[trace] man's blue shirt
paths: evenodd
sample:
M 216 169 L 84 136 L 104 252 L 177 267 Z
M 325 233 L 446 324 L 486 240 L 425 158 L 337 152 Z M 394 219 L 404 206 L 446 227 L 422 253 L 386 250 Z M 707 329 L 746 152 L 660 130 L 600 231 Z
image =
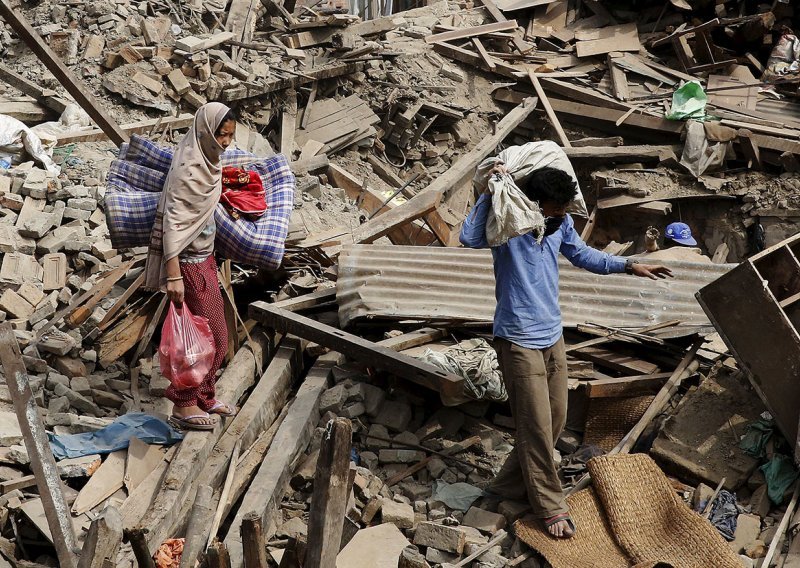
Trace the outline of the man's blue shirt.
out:
M 626 262 L 624 258 L 607 254 L 587 246 L 576 232 L 572 218 L 568 214 L 556 232 L 544 238 L 540 246 L 530 233 L 510 239 L 506 244 L 491 248 L 494 261 L 496 306 L 493 334 L 526 348 L 545 349 L 556 343 L 562 334 L 562 324 L 558 296 L 559 275 L 557 259 L 559 251 L 575 266 L 600 274 L 620 273 L 625 271 Z M 472 248 L 485 248 L 489 247 L 485 234 L 486 223 L 491 203 L 491 194 L 482 194 L 461 229 L 460 240 L 463 245 Z

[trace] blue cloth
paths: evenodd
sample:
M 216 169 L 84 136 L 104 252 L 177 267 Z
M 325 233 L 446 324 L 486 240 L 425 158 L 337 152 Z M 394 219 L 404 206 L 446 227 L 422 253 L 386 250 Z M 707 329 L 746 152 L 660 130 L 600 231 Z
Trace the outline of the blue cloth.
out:
M 171 445 L 183 439 L 183 435 L 160 418 L 142 413 L 128 413 L 118 418 L 111 424 L 97 431 L 79 434 L 58 436 L 50 435 L 50 445 L 56 460 L 79 457 L 94 454 L 106 454 L 128 447 L 130 438 L 135 437 L 148 444 Z
M 494 317 L 494 335 L 526 348 L 545 349 L 556 343 L 562 334 L 561 314 L 558 299 L 558 269 L 557 258 L 559 251 L 575 266 L 600 274 L 620 273 L 625 271 L 626 260 L 622 257 L 612 256 L 587 246 L 576 232 L 571 216 L 567 215 L 558 230 L 545 238 L 540 246 L 531 234 L 522 235 L 511 239 L 505 244 L 492 248 L 496 286 L 495 292 L 497 304 Z M 460 240 L 463 245 L 473 248 L 488 248 L 485 233 L 485 227 L 491 203 L 491 194 L 482 194 L 461 229 Z
M 275 269 L 279 267 L 283 259 L 290 218 L 293 208 L 296 181 L 286 157 L 280 154 L 265 158 L 258 158 L 253 154 L 236 149 L 229 149 L 221 157 L 221 167 L 233 166 L 256 171 L 261 177 L 266 194 L 267 210 L 263 216 L 255 220 L 245 218 L 233 219 L 220 203 L 215 210 L 216 231 L 215 250 L 224 258 L 262 268 Z M 111 240 L 115 248 L 128 248 L 149 245 L 151 231 L 155 218 L 157 204 L 172 160 L 173 150 L 159 146 L 140 136 L 134 135 L 129 142 L 121 146 L 119 158 L 114 160 L 109 168 L 106 194 L 104 204 Z

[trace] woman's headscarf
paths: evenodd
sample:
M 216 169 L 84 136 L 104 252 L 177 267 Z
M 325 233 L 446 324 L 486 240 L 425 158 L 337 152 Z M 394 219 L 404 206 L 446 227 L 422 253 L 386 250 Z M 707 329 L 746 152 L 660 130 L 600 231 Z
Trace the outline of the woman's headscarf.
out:
M 230 109 L 221 103 L 213 102 L 202 106 L 195 114 L 193 125 L 181 141 L 173 157 L 158 205 L 145 270 L 145 289 L 162 289 L 166 283 L 166 262 L 182 253 L 186 247 L 199 236 L 213 214 L 221 194 L 221 171 L 220 158 L 225 149 L 216 141 L 215 134 Z

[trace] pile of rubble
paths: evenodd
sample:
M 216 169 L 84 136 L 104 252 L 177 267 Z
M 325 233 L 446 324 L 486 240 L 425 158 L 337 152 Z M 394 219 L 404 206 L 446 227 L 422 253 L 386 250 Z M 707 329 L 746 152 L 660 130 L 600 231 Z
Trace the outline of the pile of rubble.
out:
M 308 5 L 270 0 L 43 3 L 13 11 L 1 0 L 0 9 L 15 34 L 0 25 L 0 114 L 28 124 L 61 169 L 17 146 L 0 153 L 0 320 L 6 320 L 0 347 L 5 383 L 0 388 L 0 558 L 16 566 L 75 564 L 74 552 L 83 547 L 81 565 L 148 566 L 183 551 L 183 566 L 202 556 L 209 566 L 347 566 L 456 567 L 547 566 L 547 561 L 515 536 L 512 526 L 528 511 L 525 502 L 488 499 L 482 490 L 513 446 L 514 423 L 500 393 L 466 370 L 434 364 L 458 344 L 467 353 L 489 336 L 494 299 L 490 254 L 457 248 L 459 228 L 474 201 L 472 177 L 481 160 L 508 145 L 552 137 L 573 162 L 592 213 L 581 230 L 585 241 L 615 254 L 644 250 L 655 242 L 649 229 L 679 218 L 691 224 L 700 250 L 663 250 L 676 272 L 674 286 L 645 287 L 619 276 L 602 280 L 565 266 L 561 270 L 562 306 L 569 356 L 570 412 L 556 455 L 565 487 L 575 495 L 589 485 L 586 462 L 595 455 L 648 452 L 689 507 L 708 517 L 747 566 L 770 566 L 786 548 L 786 568 L 800 558 L 796 508 L 799 492 L 792 458 L 798 405 L 785 372 L 744 347 L 762 342 L 794 362 L 798 249 L 784 238 L 797 232 L 800 113 L 795 99 L 800 53 L 790 29 L 798 17 L 786 1 L 754 8 L 740 1 L 703 4 L 639 2 L 636 12 L 591 0 L 444 2 L 363 21 L 338 2 Z M 189 112 L 214 99 L 237 109 L 236 147 L 264 157 L 278 151 L 289 158 L 296 178 L 295 207 L 281 271 L 225 266 L 233 349 L 218 384 L 219 398 L 239 402 L 239 413 L 214 430 L 141 441 L 128 421 L 170 413 L 155 346 L 165 301 L 140 289 L 145 249 L 115 250 L 104 216 L 105 173 L 124 137 L 138 133 L 170 146 L 193 121 Z M 52 461 L 45 434 L 55 443 L 73 434 L 94 434 L 92 450 Z M 754 291 L 746 320 L 720 314 L 743 290 Z M 97 439 L 122 427 L 123 443 L 100 449 Z M 88 127 L 70 97 L 100 126 Z M 38 35 L 13 37 L 30 22 Z M 731 266 L 778 242 L 766 255 Z

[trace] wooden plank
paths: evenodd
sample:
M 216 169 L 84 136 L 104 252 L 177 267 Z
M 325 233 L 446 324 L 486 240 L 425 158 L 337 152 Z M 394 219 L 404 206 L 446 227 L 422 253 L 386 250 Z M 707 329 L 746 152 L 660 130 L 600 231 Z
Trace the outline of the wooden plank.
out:
M 135 527 L 141 520 L 153 502 L 155 496 L 161 487 L 164 475 L 177 450 L 177 446 L 172 446 L 162 458 L 162 459 L 148 474 L 145 478 L 134 490 L 130 492 L 128 497 L 123 503 L 120 510 L 123 520 L 123 527 L 127 530 Z
M 306 563 L 309 567 L 322 568 L 336 568 L 336 559 L 340 548 L 349 492 L 348 482 L 352 439 L 352 425 L 350 419 L 340 417 L 328 422 L 323 436 L 314 476 L 313 490 L 308 525 L 308 547 L 306 553 Z
M 632 162 L 663 161 L 667 159 L 676 157 L 672 146 L 638 145 L 630 146 L 608 147 L 602 146 L 597 147 L 587 146 L 575 148 L 565 148 L 565 152 L 571 160 L 592 159 L 598 159 L 615 161 L 620 162 Z
M 496 5 L 492 0 L 478 0 L 480 5 L 481 3 L 495 22 L 502 22 L 507 21 L 507 19 L 500 9 Z M 512 43 L 517 51 L 521 54 L 524 54 L 532 49 L 531 45 L 527 44 L 521 39 L 515 35 L 512 40 Z
M 447 372 L 359 337 L 297 314 L 276 308 L 269 304 L 259 301 L 250 305 L 251 317 L 280 332 L 289 332 L 334 350 L 352 358 L 371 365 L 440 392 L 444 400 L 463 397 L 463 378 Z
M 73 298 L 67 306 L 57 312 L 48 322 L 48 323 L 39 329 L 35 337 L 36 343 L 55 325 L 60 322 L 62 318 L 70 314 L 85 302 L 92 300 L 94 305 L 101 300 L 95 297 L 101 294 L 104 296 L 108 293 L 116 282 L 123 277 L 127 270 L 134 265 L 135 261 L 131 260 L 116 268 L 111 271 L 98 283 L 89 290 Z M 89 315 L 91 314 L 91 310 L 89 310 Z
M 184 113 L 177 117 L 170 117 L 155 119 L 150 119 L 124 124 L 120 126 L 121 130 L 130 135 L 135 134 L 145 134 L 150 132 L 155 127 L 161 130 L 168 128 L 172 128 L 173 130 L 187 128 L 192 125 L 194 118 L 194 114 Z M 79 142 L 100 141 L 108 139 L 107 133 L 100 129 L 91 129 L 74 132 L 68 132 L 58 136 L 57 141 L 58 146 Z
M 364 70 L 364 62 L 342 62 L 318 68 L 305 69 L 302 75 L 294 75 L 290 77 L 270 79 L 258 85 L 248 86 L 247 90 L 233 89 L 224 90 L 220 98 L 220 102 L 228 102 L 260 96 L 269 93 L 294 88 L 320 80 L 348 75 Z
M 112 506 L 107 506 L 100 515 L 91 524 L 81 552 L 78 568 L 102 568 L 114 565 L 119 547 L 123 537 L 123 530 L 122 519 L 118 510 Z
M 328 175 L 335 186 L 344 189 L 350 199 L 355 200 L 363 210 L 378 219 L 397 207 L 393 200 L 386 203 L 386 201 L 391 194 L 386 195 L 374 189 L 363 181 L 356 178 L 346 170 L 335 164 L 329 164 Z M 435 237 L 428 229 L 410 224 L 404 224 L 390 230 L 386 235 L 394 244 L 425 245 L 432 243 Z M 384 211 L 376 216 L 378 211 Z
M 43 423 L 32 393 L 20 350 L 12 326 L 8 321 L 0 324 L 0 362 L 30 460 L 30 466 L 37 480 L 37 485 L 47 520 L 47 524 L 51 532 L 60 566 L 64 568 L 73 568 L 77 565 L 74 553 L 77 548 L 77 541 L 68 507 L 61 486 L 61 482 Z
M 297 95 L 294 90 L 290 90 L 286 96 L 286 105 L 281 116 L 280 147 L 280 153 L 284 154 L 290 160 L 293 158 L 297 111 Z
M 760 152 L 759 147 L 752 137 L 752 132 L 746 129 L 742 129 L 737 132 L 740 149 L 748 162 L 748 167 L 752 169 L 759 170 L 763 170 L 763 165 Z
M 447 330 L 431 328 L 426 327 L 383 340 L 377 342 L 376 344 L 398 352 L 414 347 L 419 346 L 444 338 L 448 336 Z
M 596 55 L 609 53 L 615 51 L 623 52 L 628 51 L 639 52 L 641 48 L 636 23 L 631 23 L 618 26 L 607 27 L 594 30 L 582 30 L 576 32 L 576 52 L 578 57 L 588 57 Z
M 699 364 L 695 359 L 696 354 L 705 339 L 700 339 L 690 348 L 665 384 L 661 389 L 636 425 L 631 429 L 615 448 L 611 450 L 610 454 L 627 453 L 632 449 L 638 439 L 653 419 L 662 412 L 664 408 L 675 393 L 683 380 L 692 375 L 698 369 Z
M 161 446 L 154 444 L 148 444 L 135 437 L 131 437 L 129 444 L 125 466 L 125 471 L 123 481 L 126 488 L 129 494 L 152 472 L 163 459 L 164 455 Z
M 188 431 L 169 465 L 151 506 L 139 520 L 136 528 L 147 528 L 146 542 L 151 554 L 155 552 L 159 545 L 172 534 L 175 527 L 182 519 L 182 505 L 195 493 L 199 477 L 204 468 L 198 468 L 197 463 L 207 463 L 216 443 L 227 425 L 224 424 L 212 431 Z M 236 354 L 233 360 L 226 368 L 216 385 L 216 397 L 234 403 L 239 400 L 243 393 L 255 383 L 256 374 L 265 361 L 269 359 L 274 351 L 272 340 L 268 335 L 260 331 L 251 332 L 252 341 L 248 341 Z
M 632 108 L 631 105 L 617 100 L 602 93 L 594 89 L 573 84 L 569 82 L 543 76 L 537 75 L 543 88 L 547 91 L 569 99 L 577 101 L 584 104 L 598 106 L 607 109 L 617 109 L 626 111 Z
M 496 71 L 496 63 L 488 53 L 479 38 L 473 37 L 471 41 L 477 52 L 484 62 L 487 68 L 491 71 Z
M 45 41 L 23 16 L 21 11 L 12 6 L 9 0 L 0 0 L 0 14 L 22 40 L 36 55 L 39 59 L 73 98 L 89 115 L 108 136 L 110 140 L 119 146 L 130 138 L 105 111 L 103 107 L 83 84 L 51 49 Z
M 205 543 L 203 527 L 211 516 L 213 512 L 211 505 L 211 500 L 213 493 L 213 489 L 208 485 L 201 485 L 197 490 L 187 527 L 183 551 L 181 557 L 180 568 L 194 568 L 198 560 L 198 556 L 202 552 Z
M 496 32 L 514 30 L 518 27 L 516 20 L 509 20 L 502 22 L 498 22 L 487 24 L 434 34 L 425 37 L 425 42 L 429 44 L 469 38 Z
M 51 110 L 59 114 L 63 113 L 69 103 L 68 101 L 57 96 L 57 92 L 53 90 L 44 88 L 38 84 L 17 73 L 4 65 L 0 65 L 0 79 L 12 86 L 26 95 L 32 97 Z
M 619 134 L 619 128 L 614 123 L 626 113 L 617 109 L 604 108 L 557 99 L 550 98 L 550 102 L 556 113 L 564 114 L 581 120 L 583 124 L 589 119 L 600 122 L 603 126 L 611 129 L 614 134 Z M 625 122 L 625 127 L 634 127 L 651 131 L 650 135 L 657 133 L 679 136 L 684 128 L 684 123 L 667 120 L 647 115 L 633 114 Z
M 242 541 L 244 546 L 243 555 L 244 568 L 268 568 L 268 564 L 266 550 L 266 544 L 262 526 L 262 519 L 255 514 L 251 514 L 244 518 L 241 528 Z
M 272 303 L 273 306 L 290 311 L 299 311 L 320 305 L 335 301 L 336 299 L 336 287 L 332 287 L 301 295 L 294 298 L 290 298 Z
M 562 146 L 568 148 L 572 146 L 558 119 L 542 87 L 536 74 L 531 70 L 529 70 L 529 78 L 552 125 L 556 131 Z
M 716 193 L 709 191 L 698 190 L 675 194 L 658 192 L 641 198 L 628 195 L 621 195 L 605 198 L 598 199 L 597 204 L 597 208 L 602 210 L 631 205 L 639 205 L 654 201 L 660 201 L 678 199 L 735 199 L 735 196 L 724 194 Z
M 261 518 L 264 525 L 268 525 L 280 502 L 292 470 L 292 465 L 303 452 L 319 419 L 319 399 L 326 388 L 333 368 L 344 360 L 340 353 L 331 352 L 320 357 L 308 373 L 288 411 L 287 415 L 279 428 L 265 457 L 249 488 L 242 498 L 242 505 L 231 523 L 224 542 L 231 554 L 232 568 L 240 568 L 243 564 L 243 550 L 240 528 L 244 517 L 254 513 Z
M 609 54 L 607 61 L 613 89 L 615 97 L 621 101 L 625 101 L 631 98 L 631 95 L 625 72 L 616 62 L 619 57 L 614 57 L 618 52 L 613 52 Z
M 635 357 L 623 354 L 601 347 L 592 346 L 573 351 L 573 355 L 579 358 L 593 362 L 594 364 L 632 375 L 650 375 L 658 372 L 660 366 Z
M 608 398 L 631 397 L 656 394 L 669 378 L 672 373 L 659 373 L 650 375 L 638 375 L 625 377 L 591 380 L 586 382 L 587 394 L 590 398 Z
M 460 187 L 472 176 L 477 165 L 485 158 L 494 152 L 498 144 L 502 141 L 534 111 L 533 101 L 529 99 L 516 107 L 500 120 L 496 126 L 494 133 L 487 135 L 471 150 L 462 156 L 442 175 L 406 203 L 370 220 L 363 224 L 353 233 L 354 241 L 360 243 L 370 243 L 385 235 L 394 228 L 424 216 L 434 210 L 438 205 L 445 191 L 453 187 Z M 436 234 L 444 242 L 448 242 L 450 235 Z
M 127 450 L 119 450 L 109 454 L 103 463 L 80 491 L 71 509 L 73 513 L 80 515 L 94 508 L 123 487 Z
M 4 495 L 17 489 L 25 489 L 36 486 L 36 475 L 28 475 L 17 479 L 0 482 L 0 495 Z
M 466 49 L 448 43 L 440 42 L 433 45 L 434 51 L 451 59 L 470 65 L 488 72 L 493 72 L 508 78 L 516 80 L 519 70 L 516 68 L 501 61 L 495 61 L 495 69 L 490 69 L 479 55 Z

